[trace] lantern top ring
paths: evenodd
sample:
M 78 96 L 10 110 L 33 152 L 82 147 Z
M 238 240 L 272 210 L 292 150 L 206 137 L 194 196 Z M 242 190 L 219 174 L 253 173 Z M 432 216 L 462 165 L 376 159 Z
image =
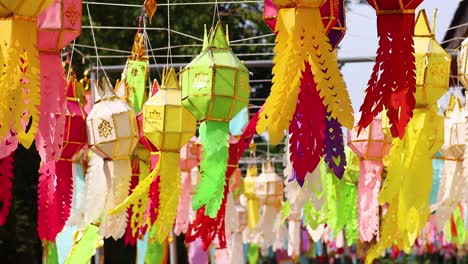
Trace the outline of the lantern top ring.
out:
M 33 23 L 37 23 L 37 17 L 31 17 L 15 15 L 14 13 L 11 14 L 5 17 L 0 17 L 0 21 L 5 20 L 19 20 Z
M 376 11 L 377 15 L 385 15 L 402 14 L 413 14 L 415 13 L 415 9 L 396 9 L 394 10 L 378 10 Z

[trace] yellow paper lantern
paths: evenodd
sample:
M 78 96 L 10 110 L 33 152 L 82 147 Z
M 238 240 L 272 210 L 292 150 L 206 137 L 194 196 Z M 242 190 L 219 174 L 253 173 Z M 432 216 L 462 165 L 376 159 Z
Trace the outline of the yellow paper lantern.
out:
M 468 88 L 468 38 L 467 38 L 461 43 L 460 50 L 457 60 L 458 68 L 458 78 L 465 88 Z
M 451 67 L 451 57 L 440 45 L 435 39 L 434 34 L 431 30 L 426 13 L 424 12 L 419 12 L 416 22 L 414 41 L 415 53 L 416 75 L 416 83 L 417 87 L 415 95 L 416 103 L 416 108 L 423 107 L 434 104 L 447 90 L 449 84 Z
M 258 173 L 256 165 L 249 165 L 247 169 L 246 176 L 243 181 L 244 187 L 244 195 L 247 199 L 248 227 L 252 230 L 257 224 L 259 220 L 259 201 L 256 195 L 255 188 L 256 181 L 258 176 Z

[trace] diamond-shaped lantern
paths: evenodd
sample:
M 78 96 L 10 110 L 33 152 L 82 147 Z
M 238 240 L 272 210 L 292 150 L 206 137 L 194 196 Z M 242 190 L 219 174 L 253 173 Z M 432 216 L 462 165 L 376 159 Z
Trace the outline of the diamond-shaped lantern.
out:
M 127 159 L 132 153 L 138 141 L 138 132 L 135 113 L 133 109 L 128 104 L 117 97 L 108 84 L 103 84 L 103 91 L 98 91 L 98 99 L 93 107 L 86 120 L 88 136 L 88 143 L 96 153 L 104 159 L 116 160 L 123 159 Z
M 183 107 L 181 101 L 181 91 L 174 68 L 171 68 L 163 73 L 164 78 L 159 91 L 146 102 L 143 107 L 144 117 L 143 129 L 146 136 L 161 152 L 179 152 L 182 147 L 190 140 L 195 133 L 196 127 L 196 121 L 192 114 Z
M 379 114 L 370 124 L 367 128 L 363 129 L 358 133 L 358 127 L 348 131 L 348 145 L 360 159 L 360 170 L 358 182 L 358 214 L 360 224 L 359 229 L 361 241 L 371 241 L 379 229 L 379 216 L 378 195 L 381 185 L 383 166 L 383 159 L 388 153 L 391 147 L 392 141 L 382 130 L 382 120 Z
M 138 141 L 138 131 L 135 113 L 133 109 L 130 105 L 118 97 L 111 88 L 110 83 L 103 78 L 102 89 L 95 88 L 96 101 L 86 120 L 87 127 L 88 143 L 94 152 L 105 160 L 105 173 L 109 174 L 107 177 L 111 178 L 109 194 L 112 199 L 108 199 L 106 206 L 107 209 L 112 209 L 124 201 L 128 195 L 129 184 L 132 173 L 130 158 Z M 101 224 L 101 234 L 105 237 L 112 237 L 117 239 L 123 236 L 127 225 L 126 219 L 127 215 L 125 210 L 119 213 L 106 215 Z
M 205 32 L 203 48 L 200 54 L 181 72 L 182 94 L 182 104 L 201 122 L 199 132 L 204 157 L 201 162 L 202 177 L 196 193 L 193 197 L 192 209 L 196 210 L 206 205 L 205 215 L 215 218 L 221 205 L 225 181 L 225 174 L 228 162 L 229 132 L 229 121 L 248 105 L 250 91 L 248 70 L 232 51 L 229 45 L 228 35 L 224 31 L 220 21 L 215 28 L 212 28 L 208 37 Z
M 225 33 L 220 22 L 218 22 L 215 28 L 211 30 L 210 34 L 205 37 L 203 50 L 181 73 L 182 92 L 183 104 L 200 121 L 207 120 L 211 120 L 223 122 L 228 122 L 248 104 L 250 93 L 249 78 L 249 74 L 248 70 L 232 51 L 229 45 L 228 37 Z
M 423 107 L 434 104 L 444 94 L 445 94 L 449 85 L 451 66 L 451 57 L 439 44 L 434 38 L 434 33 L 430 28 L 427 16 L 425 12 L 421 11 L 418 15 L 416 22 L 415 29 L 414 43 L 415 51 L 416 75 L 416 84 L 417 86 L 415 95 L 416 103 L 416 108 Z
M 81 24 L 82 16 L 82 0 L 56 0 L 48 7 L 47 12 L 43 12 L 38 18 L 38 47 L 39 51 L 54 52 L 58 52 L 80 35 L 82 23 Z
M 196 128 L 196 121 L 194 117 L 182 104 L 181 90 L 174 68 L 169 69 L 164 69 L 163 74 L 162 84 L 158 92 L 149 99 L 143 106 L 143 113 L 144 117 L 143 128 L 145 135 L 158 149 L 160 153 L 159 159 L 160 191 L 160 195 L 159 214 L 155 224 L 158 228 L 156 232 L 156 237 L 158 241 L 162 243 L 167 237 L 174 222 L 177 210 L 178 200 L 181 191 L 180 184 L 180 149 L 194 136 Z
M 62 153 L 60 160 L 69 161 L 71 162 L 76 153 L 87 143 L 87 139 L 86 126 L 85 122 L 86 120 L 86 115 L 76 95 L 76 90 L 75 86 L 77 82 L 73 77 L 69 82 L 68 86 L 67 97 L 67 107 L 65 129 Z
M 461 43 L 460 50 L 460 51 L 457 58 L 458 70 L 458 78 L 465 88 L 468 88 L 468 38 L 467 38 Z
M 262 173 L 257 177 L 255 187 L 255 193 L 260 202 L 260 204 L 265 205 L 273 206 L 279 209 L 283 200 L 283 181 L 281 177 L 277 175 L 272 164 L 269 160 L 265 160 L 262 165 Z

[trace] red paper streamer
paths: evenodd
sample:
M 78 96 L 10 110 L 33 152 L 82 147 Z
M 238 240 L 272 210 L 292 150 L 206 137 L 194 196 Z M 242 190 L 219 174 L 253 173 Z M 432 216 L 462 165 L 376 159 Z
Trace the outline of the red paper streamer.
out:
M 12 189 L 14 173 L 13 168 L 14 170 L 14 153 L 11 154 L 0 160 L 0 202 L 1 206 L 0 211 L 0 227 L 6 223 L 9 213 L 12 201 Z
M 55 190 L 55 199 L 57 206 L 57 218 L 58 224 L 57 228 L 61 231 L 65 225 L 70 215 L 73 195 L 73 184 L 72 163 L 68 161 L 59 160 L 56 164 L 56 171 L 65 172 L 71 172 L 67 173 L 57 174 L 56 178 L 57 180 L 57 184 Z
M 415 67 L 415 62 L 413 42 L 414 27 L 415 23 L 414 10 L 423 0 L 368 0 L 369 4 L 377 10 L 377 24 L 379 40 L 379 46 L 374 67 L 373 72 L 369 80 L 365 98 L 360 110 L 362 114 L 358 124 L 360 130 L 367 127 L 382 110 L 385 106 L 389 120 L 391 133 L 393 137 L 403 137 L 405 133 L 405 128 L 412 117 L 415 104 L 414 94 L 416 90 Z
M 309 63 L 306 63 L 301 82 L 299 95 L 296 110 L 291 123 L 289 129 L 291 135 L 290 140 L 290 146 L 291 160 L 298 183 L 302 186 L 304 182 L 306 174 L 313 171 L 318 165 L 324 149 L 324 142 L 325 138 L 324 133 L 326 126 L 325 120 L 326 116 L 326 109 L 317 91 Z
M 55 161 L 50 161 L 41 165 L 39 172 L 40 174 L 38 188 L 38 224 L 37 229 L 40 240 L 55 241 L 55 237 L 60 231 L 58 227 L 58 223 L 57 206 L 54 195 L 55 177 Z
M 125 245 L 128 245 L 135 246 L 136 242 L 137 242 L 138 236 L 141 230 L 137 230 L 137 231 L 134 236 L 132 234 L 131 219 L 133 212 L 133 205 L 127 209 L 127 227 L 125 232 L 124 241 Z M 134 158 L 134 160 L 132 160 L 132 175 L 130 183 L 129 195 L 133 192 L 134 188 L 138 185 L 139 181 L 140 171 L 139 164 L 139 160 Z

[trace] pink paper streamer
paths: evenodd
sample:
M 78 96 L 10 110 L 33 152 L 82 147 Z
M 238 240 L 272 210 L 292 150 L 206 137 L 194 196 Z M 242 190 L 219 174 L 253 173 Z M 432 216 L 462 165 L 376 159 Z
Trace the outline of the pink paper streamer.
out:
M 186 172 L 182 172 L 182 191 L 179 202 L 174 232 L 177 235 L 179 235 L 186 232 L 189 224 L 190 204 L 191 179 L 190 173 Z
M 188 254 L 189 258 L 189 263 L 192 264 L 199 264 L 208 263 L 208 252 L 203 250 L 203 243 L 198 239 L 195 240 L 189 244 Z
M 378 234 L 379 228 L 379 212 L 378 195 L 380 190 L 381 180 L 381 175 L 383 168 L 383 164 L 381 161 L 367 160 L 363 159 L 360 164 L 360 173 L 358 183 L 358 218 L 360 238 L 361 241 L 371 241 L 374 236 Z

